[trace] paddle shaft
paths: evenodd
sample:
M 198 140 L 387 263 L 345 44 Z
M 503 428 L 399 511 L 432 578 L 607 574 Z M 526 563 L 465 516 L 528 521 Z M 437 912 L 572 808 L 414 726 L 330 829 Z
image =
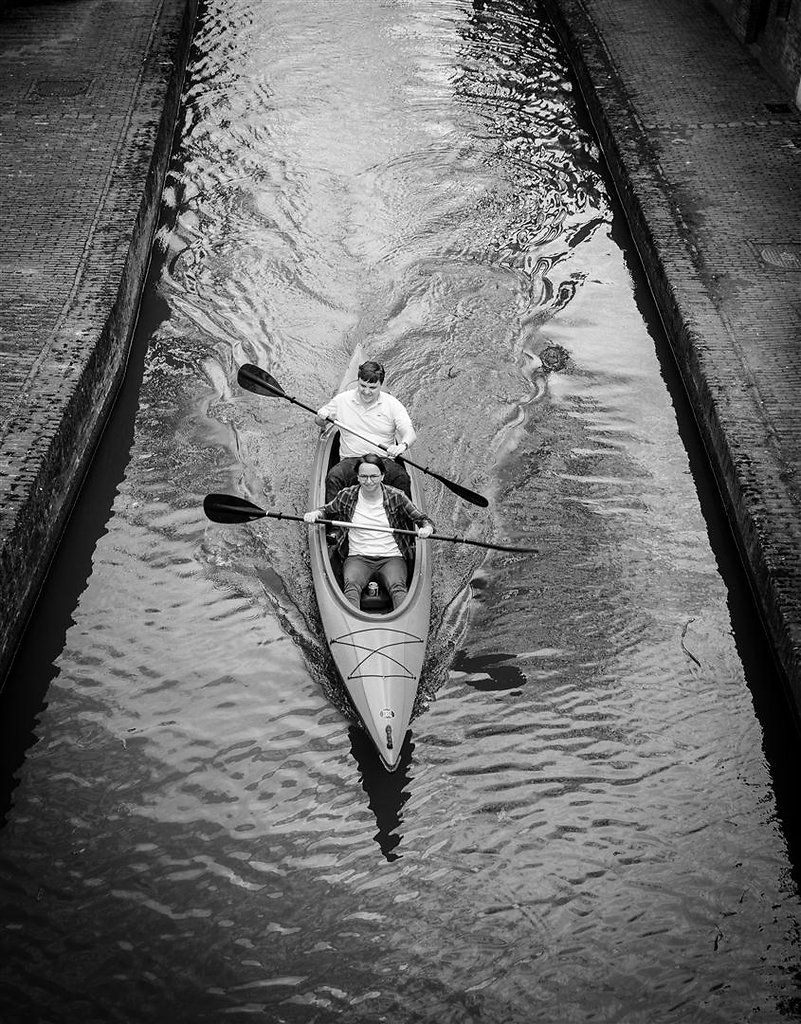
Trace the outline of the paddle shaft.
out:
M 470 545 L 497 550 L 515 552 L 533 553 L 538 549 L 516 547 L 485 543 L 456 536 L 449 536 L 433 533 L 423 539 L 443 541 Z M 417 531 L 362 525 L 357 525 L 346 521 L 326 520 L 316 520 L 313 525 L 328 525 L 350 529 L 360 529 L 384 533 L 401 534 L 418 537 Z
M 317 410 L 285 392 L 274 378 L 259 367 L 247 363 L 239 369 L 238 378 L 240 385 L 261 394 L 265 393 L 285 400 L 317 416 Z M 397 460 L 413 467 L 439 481 L 447 488 L 465 500 L 480 507 L 487 507 L 489 503 L 487 498 L 463 485 L 411 460 L 406 456 L 395 456 Z M 355 430 L 330 417 L 326 417 L 327 422 L 359 438 L 369 444 L 389 454 L 387 446 L 375 441 Z
M 284 519 L 299 522 L 306 522 L 303 516 L 279 512 L 269 512 L 244 499 L 227 495 L 213 494 L 207 496 L 204 502 L 204 509 L 207 516 L 214 521 L 228 523 L 245 522 L 265 517 L 280 520 Z M 536 553 L 539 549 L 486 543 L 457 536 L 439 535 L 435 533 L 424 539 L 464 544 L 489 549 L 520 553 Z M 348 529 L 358 528 L 375 532 L 404 534 L 415 537 L 420 536 L 413 530 L 385 528 L 378 526 L 359 526 L 347 521 L 319 519 L 310 525 L 330 526 Z

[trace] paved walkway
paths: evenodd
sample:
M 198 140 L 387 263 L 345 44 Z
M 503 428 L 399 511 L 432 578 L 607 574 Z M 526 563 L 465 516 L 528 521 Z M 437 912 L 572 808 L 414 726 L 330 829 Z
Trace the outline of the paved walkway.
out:
M 801 711 L 801 222 L 801 114 L 707 3 L 690 0 L 544 0 L 571 57 L 669 333 L 736 533 L 796 708 Z
M 0 6 L 0 459 L 0 681 L 44 575 L 124 368 L 168 159 L 196 0 L 129 0 L 26 3 Z

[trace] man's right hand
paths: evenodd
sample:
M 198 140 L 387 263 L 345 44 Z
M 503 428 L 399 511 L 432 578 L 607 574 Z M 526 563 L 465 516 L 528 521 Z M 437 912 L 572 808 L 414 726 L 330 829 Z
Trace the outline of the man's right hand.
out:
M 313 523 L 317 521 L 322 516 L 322 512 L 319 508 L 308 512 L 304 514 L 303 518 L 305 522 L 309 523 Z

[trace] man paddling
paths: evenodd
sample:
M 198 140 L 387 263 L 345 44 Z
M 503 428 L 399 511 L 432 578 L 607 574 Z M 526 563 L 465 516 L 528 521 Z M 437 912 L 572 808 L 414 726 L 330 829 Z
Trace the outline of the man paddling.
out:
M 356 473 L 358 484 L 341 489 L 324 507 L 304 513 L 304 521 L 312 523 L 321 518 L 352 522 L 351 528 L 339 528 L 335 544 L 337 552 L 343 560 L 344 594 L 347 600 L 358 609 L 362 590 L 375 574 L 383 581 L 395 609 L 401 604 L 407 593 L 407 563 L 413 559 L 415 538 L 404 534 L 392 534 L 390 530 L 414 530 L 422 540 L 434 533 L 433 521 L 398 489 L 384 484 L 386 461 L 376 455 L 368 454 L 357 460 Z M 384 527 L 386 533 L 358 527 Z
M 357 387 L 338 394 L 316 412 L 316 423 L 323 428 L 335 419 L 342 427 L 354 429 L 357 435 L 346 429 L 340 431 L 340 460 L 329 472 L 326 478 L 326 501 L 330 502 L 341 488 L 354 485 L 357 481 L 356 466 L 360 458 L 369 453 L 378 454 L 382 451 L 377 445 L 384 445 L 390 458 L 384 460 L 386 484 L 404 491 L 410 498 L 410 480 L 403 464 L 394 460 L 408 450 L 416 437 L 409 414 L 400 401 L 382 390 L 385 373 L 384 367 L 376 361 L 367 361 L 359 365 Z

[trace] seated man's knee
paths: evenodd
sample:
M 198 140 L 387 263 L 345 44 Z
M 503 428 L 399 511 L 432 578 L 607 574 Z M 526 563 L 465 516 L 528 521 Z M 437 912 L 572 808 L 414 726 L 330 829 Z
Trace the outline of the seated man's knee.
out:
M 340 490 L 357 482 L 357 478 L 354 467 L 348 463 L 337 463 L 329 472 L 326 477 L 326 502 L 331 501 Z
M 344 575 L 343 588 L 343 593 L 347 601 L 356 607 L 360 606 L 361 595 L 364 585 L 364 581 L 361 573 L 354 571 L 348 572 L 347 568 Z
M 396 463 L 389 463 L 385 480 L 388 485 L 401 490 L 409 497 L 411 497 L 410 479 L 405 470 Z
M 406 564 L 402 558 L 393 558 L 388 560 L 383 569 L 382 578 L 388 590 L 394 607 L 402 603 L 407 593 L 406 572 Z

